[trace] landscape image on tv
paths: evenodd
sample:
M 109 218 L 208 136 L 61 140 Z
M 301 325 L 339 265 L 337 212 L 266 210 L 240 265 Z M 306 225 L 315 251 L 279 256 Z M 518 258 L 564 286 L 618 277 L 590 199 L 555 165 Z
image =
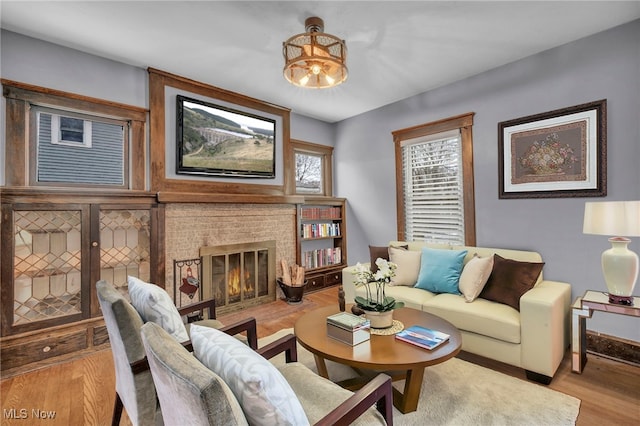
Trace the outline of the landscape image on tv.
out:
M 177 100 L 177 174 L 186 174 L 239 177 L 275 178 L 275 120 L 257 116 L 178 95 Z

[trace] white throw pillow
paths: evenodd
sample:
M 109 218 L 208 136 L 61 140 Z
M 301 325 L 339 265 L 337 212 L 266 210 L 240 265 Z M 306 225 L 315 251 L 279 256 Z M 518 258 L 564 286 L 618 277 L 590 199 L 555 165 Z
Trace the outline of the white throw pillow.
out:
M 218 330 L 196 325 L 191 325 L 191 337 L 196 358 L 212 371 L 220 376 L 230 388 L 239 402 L 249 423 L 253 425 L 309 425 L 309 422 L 300 403 L 292 389 L 284 377 L 270 362 L 250 348 L 227 334 Z
M 414 286 L 416 284 L 420 270 L 421 260 L 421 251 L 415 251 L 392 247 L 389 247 L 389 260 L 397 265 L 396 274 L 391 280 L 390 285 Z
M 464 295 L 466 302 L 471 302 L 475 300 L 482 291 L 492 271 L 494 257 L 490 256 L 482 258 L 475 254 L 473 258 L 469 260 L 463 269 L 459 281 L 459 290 Z
M 129 294 L 132 304 L 145 322 L 153 322 L 159 325 L 180 343 L 190 340 L 186 328 L 178 311 L 174 303 L 165 290 L 158 286 L 153 284 L 147 283 L 135 277 L 128 276 L 128 288 Z

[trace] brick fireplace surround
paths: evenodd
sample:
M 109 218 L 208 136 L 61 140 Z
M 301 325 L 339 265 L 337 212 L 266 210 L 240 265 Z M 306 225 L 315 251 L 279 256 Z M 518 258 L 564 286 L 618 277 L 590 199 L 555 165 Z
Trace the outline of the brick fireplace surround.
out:
M 172 296 L 174 287 L 173 260 L 198 258 L 200 247 L 276 240 L 276 262 L 279 266 L 280 259 L 284 259 L 291 264 L 296 262 L 296 206 L 292 204 L 243 204 L 211 203 L 171 203 L 166 205 L 165 214 L 165 251 L 166 289 Z M 280 276 L 281 271 L 277 265 L 276 276 Z

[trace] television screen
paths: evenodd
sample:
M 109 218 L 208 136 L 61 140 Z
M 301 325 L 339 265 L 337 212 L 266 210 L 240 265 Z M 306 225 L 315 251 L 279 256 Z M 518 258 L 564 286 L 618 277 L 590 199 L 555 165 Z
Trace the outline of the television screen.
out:
M 177 95 L 177 174 L 204 175 L 230 177 L 275 178 L 275 120 L 239 111 L 202 101 Z

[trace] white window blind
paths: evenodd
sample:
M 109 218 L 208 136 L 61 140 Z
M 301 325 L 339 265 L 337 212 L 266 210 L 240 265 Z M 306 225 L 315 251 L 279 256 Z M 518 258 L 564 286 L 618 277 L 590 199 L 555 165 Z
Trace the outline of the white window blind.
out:
M 401 143 L 404 181 L 405 239 L 409 241 L 418 241 L 423 240 L 428 242 L 463 245 L 465 241 L 463 191 L 462 147 L 460 132 L 456 130 L 406 140 Z

